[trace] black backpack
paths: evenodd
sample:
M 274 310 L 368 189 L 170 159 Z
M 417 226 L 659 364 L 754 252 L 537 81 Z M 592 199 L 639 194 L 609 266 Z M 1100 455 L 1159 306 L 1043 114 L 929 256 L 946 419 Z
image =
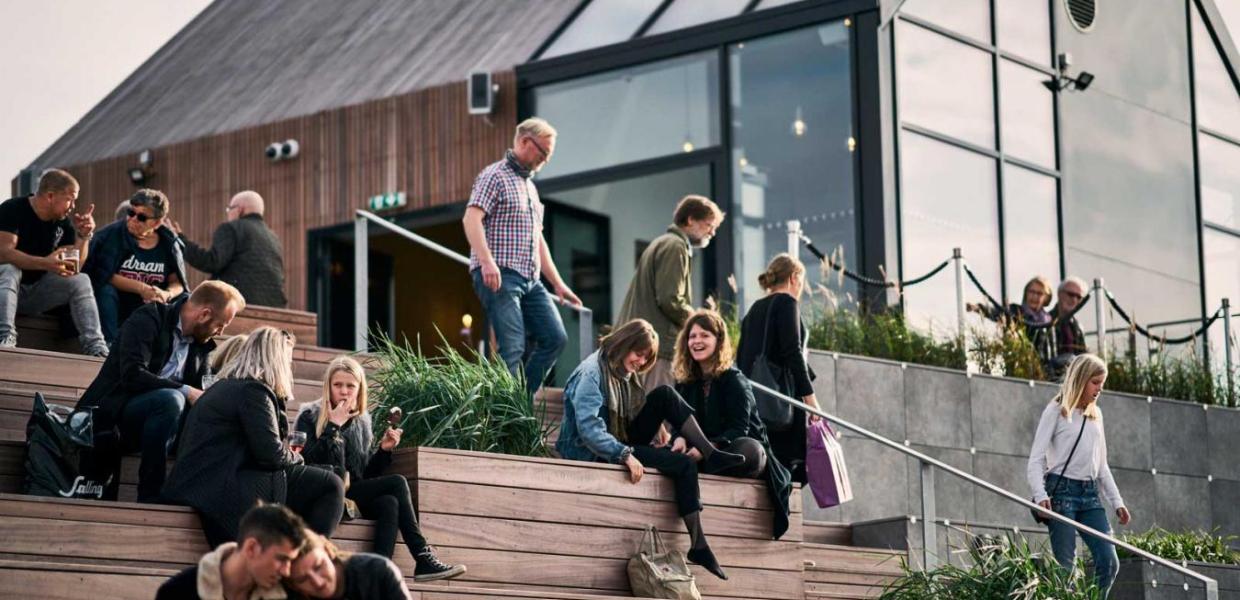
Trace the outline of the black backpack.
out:
M 24 494 L 65 498 L 102 499 L 115 499 L 117 487 L 115 470 L 100 467 L 111 463 L 97 455 L 93 435 L 93 414 L 91 410 L 75 411 L 67 407 L 46 403 L 41 393 L 36 393 L 32 413 L 27 425 Z

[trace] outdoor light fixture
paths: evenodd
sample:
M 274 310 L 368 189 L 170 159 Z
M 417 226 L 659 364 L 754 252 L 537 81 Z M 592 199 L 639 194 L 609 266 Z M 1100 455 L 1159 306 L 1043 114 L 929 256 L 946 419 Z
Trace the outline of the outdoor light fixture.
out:
M 148 180 L 155 176 L 152 169 L 153 159 L 151 150 L 147 149 L 139 153 L 138 158 L 139 165 L 128 169 L 127 172 L 129 178 L 134 185 L 138 187 L 144 186 Z
M 1058 74 L 1051 79 L 1041 83 L 1052 92 L 1062 91 L 1071 86 L 1075 91 L 1084 91 L 1090 86 L 1095 78 L 1093 74 L 1082 70 L 1075 78 L 1069 74 L 1072 61 L 1071 53 L 1060 53 L 1057 58 Z
M 129 178 L 134 185 L 140 187 L 144 185 L 148 177 L 144 167 L 139 166 L 131 168 L 128 171 Z
M 289 139 L 283 142 L 275 142 L 268 145 L 265 150 L 265 156 L 270 160 L 274 162 L 282 160 L 296 158 L 299 154 L 299 143 L 294 139 Z
M 691 141 L 687 137 L 682 145 L 683 152 L 688 153 L 692 152 L 695 148 Z

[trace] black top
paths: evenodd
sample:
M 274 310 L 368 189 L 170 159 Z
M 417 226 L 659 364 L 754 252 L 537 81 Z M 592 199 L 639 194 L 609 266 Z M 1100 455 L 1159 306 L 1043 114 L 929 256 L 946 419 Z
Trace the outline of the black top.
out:
M 138 246 L 122 261 L 116 273 L 122 277 L 140 282 L 164 290 L 168 289 L 170 276 L 177 269 L 168 245 L 161 243 L 150 249 L 144 249 Z M 143 304 L 141 295 L 118 290 L 119 307 L 122 323 L 128 314 Z
M 392 452 L 372 448 L 373 432 L 369 413 L 348 420 L 342 428 L 328 421 L 321 437 L 317 435 L 316 426 L 324 399 L 304 406 L 299 413 L 295 427 L 299 431 L 306 433 L 307 439 L 302 455 L 307 464 L 327 468 L 342 478 L 349 474 L 351 483 L 382 475 L 392 461 Z
M 345 585 L 343 600 L 406 600 L 410 597 L 403 577 L 398 568 L 392 561 L 380 555 L 365 553 L 358 553 L 351 556 L 344 565 Z
M 126 221 L 117 221 L 103 227 L 96 232 L 91 242 L 88 259 L 81 269 L 89 275 L 96 290 L 111 283 L 112 276 L 118 274 L 133 279 L 137 279 L 165 290 L 169 287 L 170 275 L 175 274 L 184 287 L 187 281 L 182 250 L 184 245 L 167 227 L 157 228 L 153 233 L 159 240 L 157 246 L 149 250 L 141 249 L 137 240 L 129 233 Z M 139 295 L 118 291 L 121 302 L 118 324 L 122 322 L 135 310 L 143 304 Z
M 248 304 L 276 307 L 283 307 L 288 304 L 284 291 L 284 269 L 280 244 L 276 236 L 265 224 L 261 215 L 251 214 L 222 224 L 215 230 L 211 247 L 204 248 L 182 237 L 186 245 L 184 252 L 185 260 L 193 267 L 212 274 L 212 278 L 231 284 L 239 290 Z
M 32 197 L 16 197 L 0 203 L 0 231 L 15 234 L 17 238 L 16 250 L 37 258 L 49 256 L 57 247 L 72 245 L 76 243 L 76 233 L 69 218 L 53 221 L 44 221 L 39 218 L 31 203 Z M 25 270 L 20 283 L 28 285 L 38 281 L 46 272 L 39 270 Z
M 213 531 L 227 532 L 229 539 L 235 539 L 240 519 L 257 501 L 285 503 L 287 488 L 286 468 L 302 463 L 302 458 L 284 444 L 288 431 L 284 402 L 264 383 L 250 379 L 224 379 L 214 385 L 201 396 L 186 418 L 177 458 L 164 486 L 162 494 L 165 500 L 197 509 Z
M 212 341 L 191 343 L 180 381 L 161 377 L 160 373 L 172 354 L 174 343 L 173 337 L 179 324 L 181 308 L 188 297 L 183 296 L 178 300 L 167 304 L 151 303 L 139 308 L 121 327 L 111 353 L 78 403 L 77 408 L 96 407 L 94 424 L 97 441 L 101 433 L 111 430 L 119 420 L 119 415 L 130 398 L 153 390 L 169 388 L 174 389 L 186 385 L 201 389 L 201 379 L 207 365 L 207 357 L 216 344 Z
M 807 333 L 799 318 L 799 302 L 789 294 L 773 293 L 755 302 L 743 319 L 736 365 L 747 376 L 752 374 L 754 361 L 763 350 L 763 338 L 768 311 L 771 311 L 769 339 L 765 340 L 765 349 L 768 360 L 788 370 L 792 375 L 794 387 L 792 395 L 798 398 L 814 393 L 812 385 L 814 375 L 805 360 L 802 350 Z
M 195 565 L 183 570 L 171 578 L 159 587 L 155 600 L 200 600 L 197 588 L 197 576 L 199 568 L 196 563 Z
M 1068 319 L 1060 320 L 1055 327 L 1055 347 L 1057 355 L 1078 355 L 1088 352 L 1085 336 L 1075 316 Z M 1060 310 L 1057 304 L 1051 311 L 1052 318 L 1058 319 Z

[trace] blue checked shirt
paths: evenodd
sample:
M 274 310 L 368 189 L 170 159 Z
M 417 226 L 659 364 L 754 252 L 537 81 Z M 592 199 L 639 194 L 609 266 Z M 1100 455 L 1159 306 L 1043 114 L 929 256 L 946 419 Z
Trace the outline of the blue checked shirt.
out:
M 172 340 L 173 346 L 168 360 L 162 368 L 159 375 L 164 378 L 179 382 L 181 382 L 184 375 L 184 368 L 193 338 L 183 335 L 181 321 L 178 317 Z M 189 385 L 183 385 L 180 389 L 183 395 L 188 395 Z
M 486 241 L 498 267 L 511 269 L 531 280 L 537 280 L 540 269 L 538 246 L 542 234 L 544 207 L 532 181 L 517 174 L 505 159 L 489 165 L 476 178 L 467 207 L 478 207 L 486 213 L 483 219 Z M 471 248 L 470 271 L 481 267 L 476 253 Z

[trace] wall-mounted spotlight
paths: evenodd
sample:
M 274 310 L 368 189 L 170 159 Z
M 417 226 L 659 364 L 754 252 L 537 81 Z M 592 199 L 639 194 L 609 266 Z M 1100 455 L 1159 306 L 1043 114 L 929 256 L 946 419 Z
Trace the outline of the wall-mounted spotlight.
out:
M 295 158 L 299 155 L 299 143 L 293 139 L 289 139 L 283 142 L 274 142 L 268 145 L 264 152 L 266 157 L 273 162 Z
M 128 169 L 127 172 L 129 178 L 134 185 L 138 187 L 143 187 L 154 176 L 153 163 L 153 153 L 148 149 L 139 153 L 138 158 L 139 165 Z
M 1060 53 L 1057 58 L 1057 75 L 1050 80 L 1042 82 L 1044 86 L 1053 92 L 1063 91 L 1071 86 L 1075 91 L 1084 91 L 1091 85 L 1095 78 L 1093 74 L 1082 70 L 1076 77 L 1070 76 L 1070 67 L 1072 63 L 1072 57 L 1070 53 Z

